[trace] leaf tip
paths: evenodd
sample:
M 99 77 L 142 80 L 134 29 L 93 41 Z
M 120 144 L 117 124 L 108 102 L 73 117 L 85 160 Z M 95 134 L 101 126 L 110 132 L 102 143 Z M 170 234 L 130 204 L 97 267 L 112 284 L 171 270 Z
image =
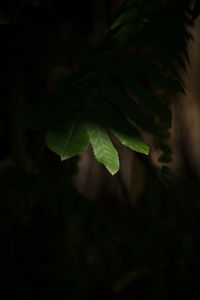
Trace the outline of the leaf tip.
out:
M 64 157 L 60 157 L 61 161 L 62 162 L 67 159 L 67 158 L 63 156 Z
M 119 168 L 115 170 L 110 171 L 112 170 L 108 170 L 111 175 L 114 176 L 119 170 Z

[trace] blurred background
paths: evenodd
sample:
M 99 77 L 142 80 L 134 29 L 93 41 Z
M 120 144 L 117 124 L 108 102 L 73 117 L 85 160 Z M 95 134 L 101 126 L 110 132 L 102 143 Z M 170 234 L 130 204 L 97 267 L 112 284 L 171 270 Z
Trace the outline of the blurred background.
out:
M 199 227 L 200 213 L 200 134 L 199 130 L 200 120 L 200 84 L 200 19 L 196 19 L 195 26 L 191 30 L 194 40 L 189 43 L 188 48 L 191 64 L 187 66 L 188 74 L 180 74 L 186 85 L 186 95 L 175 94 L 172 105 L 173 119 L 169 144 L 173 152 L 173 160 L 170 166 L 172 172 L 170 183 L 166 185 L 160 181 L 159 174 L 162 165 L 158 162 L 159 152 L 154 145 L 152 136 L 143 133 L 144 138 L 150 146 L 151 153 L 149 158 L 131 151 L 114 141 L 119 151 L 121 166 L 120 172 L 114 176 L 109 175 L 104 167 L 96 162 L 90 148 L 79 156 L 63 162 L 44 145 L 45 130 L 24 130 L 23 113 L 26 107 L 50 94 L 56 80 L 65 74 L 70 74 L 77 69 L 82 60 L 86 59 L 92 51 L 92 44 L 100 44 L 105 32 L 123 1 L 115 0 L 58 1 L 54 0 L 4 0 L 0 5 L 0 27 L 1 47 L 0 90 L 1 94 L 0 125 L 1 146 L 0 151 L 0 254 L 1 299 L 49 299 L 53 298 L 86 299 L 171 299 L 178 297 L 185 299 L 199 299 L 200 271 L 200 259 L 199 255 L 200 241 Z

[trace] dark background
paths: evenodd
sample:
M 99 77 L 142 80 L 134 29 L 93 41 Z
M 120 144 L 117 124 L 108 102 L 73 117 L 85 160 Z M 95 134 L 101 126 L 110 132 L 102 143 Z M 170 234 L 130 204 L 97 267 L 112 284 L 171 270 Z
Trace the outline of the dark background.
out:
M 44 1 L 23 1 L 7 0 L 0 4 L 0 67 L 0 133 L 1 139 L 0 156 L 0 249 L 1 299 L 62 299 L 66 298 L 73 299 L 171 299 L 178 297 L 185 299 L 199 299 L 199 286 L 200 282 L 199 267 L 199 183 L 198 172 L 190 162 L 190 152 L 185 150 L 183 134 L 179 139 L 177 146 L 181 159 L 180 166 L 168 186 L 159 181 L 159 165 L 153 164 L 141 155 L 128 156 L 125 151 L 121 159 L 129 163 L 133 158 L 137 161 L 133 174 L 145 169 L 145 176 L 141 175 L 142 188 L 133 205 L 130 199 L 124 199 L 124 189 L 123 197 L 115 192 L 117 184 L 122 184 L 121 188 L 126 189 L 118 177 L 113 180 L 102 167 L 97 181 L 102 183 L 97 199 L 88 200 L 87 193 L 83 196 L 78 186 L 73 185 L 74 178 L 80 171 L 77 157 L 61 163 L 58 156 L 48 150 L 44 143 L 45 130 L 24 130 L 23 111 L 31 104 L 42 99 L 50 93 L 55 82 L 63 74 L 69 74 L 77 69 L 83 58 L 90 54 L 90 44 L 99 44 L 107 27 L 111 24 L 114 14 L 120 6 L 120 1 L 87 0 L 65 1 L 58 0 Z M 92 174 L 92 154 L 89 154 L 91 163 L 85 168 Z M 192 114 L 193 110 L 188 110 L 186 114 Z M 176 147 L 172 150 L 176 153 Z

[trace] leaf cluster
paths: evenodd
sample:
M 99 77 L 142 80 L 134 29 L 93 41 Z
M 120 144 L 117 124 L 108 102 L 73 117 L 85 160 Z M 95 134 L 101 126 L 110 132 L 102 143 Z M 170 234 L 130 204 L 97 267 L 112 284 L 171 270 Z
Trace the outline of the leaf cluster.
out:
M 149 154 L 149 148 L 140 136 L 141 129 L 161 138 L 166 135 L 155 120 L 159 118 L 161 122 L 167 122 L 169 129 L 171 122 L 171 113 L 168 101 L 163 101 L 165 93 L 184 92 L 184 85 L 181 78 L 176 70 L 178 66 L 186 71 L 185 60 L 189 62 L 187 50 L 187 43 L 192 38 L 187 27 L 192 26 L 198 10 L 198 4 L 191 10 L 191 1 L 139 1 L 126 1 L 106 35 L 102 45 L 94 47 L 93 56 L 80 66 L 78 70 L 69 76 L 65 76 L 56 82 L 53 91 L 46 100 L 35 104 L 28 111 L 26 115 L 26 126 L 30 128 L 48 128 L 46 140 L 48 147 L 63 159 L 67 159 L 85 150 L 90 142 L 97 161 L 105 165 L 111 174 L 115 174 L 119 169 L 119 158 L 110 136 L 111 131 L 123 144 L 133 150 L 145 154 Z

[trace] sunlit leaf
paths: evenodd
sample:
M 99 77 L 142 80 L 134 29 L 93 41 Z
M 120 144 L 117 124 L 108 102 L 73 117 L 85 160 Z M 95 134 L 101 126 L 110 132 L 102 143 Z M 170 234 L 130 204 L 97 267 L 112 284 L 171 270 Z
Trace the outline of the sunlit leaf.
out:
M 113 132 L 121 142 L 121 143 L 134 151 L 144 154 L 148 155 L 149 153 L 149 147 L 144 141 L 141 137 L 136 130 L 133 129 L 131 135 L 127 135 L 119 132 L 120 131 L 113 130 Z
M 119 169 L 119 159 L 118 154 L 109 137 L 105 129 L 102 127 L 94 123 L 89 123 L 88 126 L 88 130 L 89 140 L 92 146 L 96 160 L 100 163 L 104 165 L 113 176 Z
M 49 148 L 60 156 L 62 160 L 70 158 L 74 156 L 87 149 L 89 141 L 86 124 L 82 119 L 81 115 L 78 113 L 69 118 L 65 119 L 62 123 L 52 129 L 48 131 L 46 138 L 46 143 Z
M 112 104 L 104 100 L 104 98 L 100 96 L 100 97 L 99 101 L 97 105 L 97 111 L 93 110 L 92 114 L 95 121 L 95 118 L 98 122 L 105 126 L 106 126 L 111 129 L 111 130 L 121 142 L 123 145 L 129 148 L 134 151 L 148 155 L 149 153 L 149 147 L 141 137 L 138 131 Z

